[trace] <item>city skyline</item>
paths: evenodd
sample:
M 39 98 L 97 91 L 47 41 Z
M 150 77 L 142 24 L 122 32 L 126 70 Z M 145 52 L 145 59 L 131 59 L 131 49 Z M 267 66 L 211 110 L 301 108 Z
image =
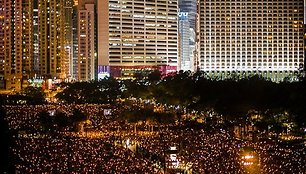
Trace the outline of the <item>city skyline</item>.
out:
M 74 173 L 121 174 L 306 174 L 306 73 L 305 69 L 306 53 L 306 0 L 162 0 L 0 0 L 0 134 L 1 140 L 0 155 L 0 173 Z
M 206 72 L 212 77 L 220 79 L 230 78 L 233 73 L 245 76 L 257 74 L 275 81 L 282 81 L 285 77 L 293 81 L 297 80 L 296 75 L 304 70 L 305 55 L 304 38 L 304 4 L 302 0 L 275 2 L 249 1 L 233 1 L 221 2 L 210 0 L 177 0 L 172 1 L 160 0 L 141 1 L 137 0 L 129 1 L 118 1 L 106 0 L 102 1 L 90 0 L 50 0 L 18 1 L 2 0 L 0 4 L 0 42 L 2 50 L 0 54 L 0 70 L 1 88 L 18 91 L 29 85 L 29 79 L 56 79 L 60 81 L 82 81 L 95 80 L 110 76 L 121 78 L 133 77 L 137 73 L 145 73 L 156 70 L 166 74 L 182 70 L 195 72 L 200 70 Z

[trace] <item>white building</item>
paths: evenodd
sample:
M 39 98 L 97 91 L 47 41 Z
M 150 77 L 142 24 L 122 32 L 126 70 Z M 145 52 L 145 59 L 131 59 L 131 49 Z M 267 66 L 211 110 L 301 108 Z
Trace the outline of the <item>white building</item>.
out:
M 177 0 L 149 0 L 145 1 L 141 0 L 133 0 L 129 1 L 119 0 L 99 0 L 97 3 L 98 27 L 98 76 L 108 71 L 114 76 L 128 76 L 133 74 L 133 72 L 151 69 L 159 69 L 165 73 L 177 70 L 178 48 L 178 21 L 177 17 L 178 9 L 178 5 Z
M 301 69 L 304 65 L 303 23 L 304 15 L 304 4 L 303 0 L 276 0 L 272 1 L 250 0 L 233 0 L 229 1 L 209 0 L 200 0 L 200 27 L 200 69 L 207 72 L 212 76 L 223 78 L 229 77 L 232 71 L 242 75 L 260 74 L 264 77 L 277 81 L 281 80 L 288 76 L 291 77 Z

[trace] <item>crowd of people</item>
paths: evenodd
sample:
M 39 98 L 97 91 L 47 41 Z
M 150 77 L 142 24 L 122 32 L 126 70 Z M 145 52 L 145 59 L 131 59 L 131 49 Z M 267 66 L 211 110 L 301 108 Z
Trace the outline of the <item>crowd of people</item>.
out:
M 102 105 L 48 105 L 34 106 L 21 105 L 17 106 L 6 106 L 6 119 L 11 130 L 22 130 L 25 136 L 15 136 L 13 150 L 16 160 L 16 170 L 22 173 L 161 173 L 162 170 L 157 170 L 158 167 L 162 168 L 164 165 L 160 164 L 169 158 L 169 152 L 170 147 L 177 147 L 177 158 L 180 163 L 188 163 L 192 164 L 192 169 L 194 173 L 212 174 L 223 173 L 235 173 L 240 174 L 249 172 L 241 162 L 241 149 L 246 146 L 252 147 L 257 155 L 258 163 L 254 168 L 259 168 L 255 172 L 266 174 L 290 173 L 297 174 L 302 174 L 306 173 L 306 151 L 304 146 L 295 147 L 290 145 L 282 145 L 276 142 L 260 140 L 253 142 L 247 142 L 237 139 L 223 129 L 219 129 L 207 131 L 202 129 L 185 126 L 181 127 L 175 124 L 159 125 L 154 125 L 154 132 L 145 124 L 139 126 L 139 129 L 146 130 L 147 134 L 139 131 L 135 132 L 135 124 L 125 122 L 118 119 L 119 110 L 123 108 L 112 108 L 111 113 L 104 110 L 111 107 Z M 89 116 L 91 123 L 87 130 L 103 132 L 103 136 L 96 137 L 76 136 L 69 136 L 66 134 L 46 134 L 44 133 L 30 134 L 26 131 L 41 130 L 41 126 L 39 122 L 38 113 L 45 111 L 60 110 L 69 116 L 75 108 L 80 110 Z M 146 151 L 147 155 L 140 154 L 138 151 L 132 151 L 125 146 L 114 142 L 125 142 L 127 139 L 142 149 Z M 170 168 L 171 162 L 165 165 Z M 160 166 L 154 167 L 157 162 Z M 150 158 L 153 156 L 157 157 L 154 159 Z
M 280 144 L 272 142 L 266 141 L 261 141 L 257 142 L 251 144 L 259 155 L 259 159 L 261 159 L 261 168 L 264 173 L 274 174 L 281 173 L 288 173 L 301 174 L 306 173 L 306 152 L 305 147 L 300 147 L 303 145 L 294 145 Z
M 16 167 L 16 170 L 21 173 L 96 173 L 153 173 L 150 161 L 140 158 L 129 150 L 123 147 L 110 144 L 107 139 L 101 138 L 102 139 L 82 138 L 56 137 L 33 138 L 29 137 L 25 139 L 18 139 L 14 151 L 18 160 Z

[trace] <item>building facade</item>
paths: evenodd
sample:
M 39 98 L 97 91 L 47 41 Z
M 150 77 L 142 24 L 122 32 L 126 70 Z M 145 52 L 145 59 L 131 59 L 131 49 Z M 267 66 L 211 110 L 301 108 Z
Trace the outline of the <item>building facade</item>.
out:
M 179 64 L 178 68 L 179 70 L 188 71 L 194 71 L 194 57 L 193 53 L 195 46 L 195 35 L 193 30 L 190 25 L 190 23 L 188 19 L 188 13 L 186 12 L 179 12 L 179 16 L 178 14 L 179 20 L 179 46 Z
M 98 78 L 109 72 L 114 76 L 128 76 L 134 74 L 132 72 L 153 69 L 158 69 L 165 73 L 177 70 L 178 52 L 178 21 L 177 17 L 178 9 L 178 4 L 177 0 L 167 1 L 169 0 L 150 0 L 146 1 L 140 0 L 125 1 L 109 0 L 97 0 L 98 32 Z
M 96 59 L 96 55 L 95 42 L 96 38 L 95 25 L 95 20 L 96 16 L 95 9 L 95 4 L 94 0 L 84 0 L 79 2 L 78 13 L 78 62 L 77 60 L 78 66 L 78 80 L 80 81 L 84 81 L 93 80 L 95 79 Z
M 179 0 L 179 11 L 181 12 L 188 13 L 188 20 L 190 24 L 190 26 L 195 32 L 196 24 L 197 7 L 197 0 Z
M 229 77 L 234 73 L 244 76 L 258 74 L 276 81 L 280 81 L 285 78 L 290 78 L 295 81 L 294 77 L 304 66 L 303 22 L 304 16 L 304 0 L 276 0 L 272 1 L 250 0 L 246 1 L 238 0 L 225 1 L 211 0 L 200 0 L 199 8 L 200 18 L 199 16 L 200 32 L 200 60 L 199 65 L 201 70 L 208 72 L 211 76 L 218 77 L 221 79 Z
M 179 59 L 180 57 L 179 66 L 179 70 L 188 71 L 195 71 L 195 53 L 196 37 L 195 30 L 196 26 L 197 4 L 197 0 L 179 0 L 179 11 L 178 15 L 179 21 L 179 27 L 180 49 L 180 54 Z
M 72 22 L 73 20 L 72 26 L 73 44 L 73 51 L 71 72 L 72 72 L 72 78 L 73 80 L 77 80 L 78 78 L 78 22 L 78 0 L 77 0 L 74 2 L 73 11 Z
M 2 77 L 4 84 L 4 88 L 10 90 L 20 90 L 28 78 L 32 75 L 33 59 L 33 17 L 33 4 L 32 0 L 17 0 L 13 1 L 9 0 L 0 0 L 0 22 L 1 20 L 0 33 L 1 50 L 0 55 L 0 62 Z
M 65 0 L 64 5 L 64 10 L 65 16 L 64 14 L 65 21 L 65 25 L 64 29 L 65 35 L 65 41 L 64 39 L 65 45 L 64 44 L 66 55 L 67 56 L 64 63 L 64 72 L 66 72 L 66 79 L 70 79 L 72 78 L 73 70 L 73 22 L 74 8 L 73 10 L 74 5 L 74 1 L 72 0 Z
M 33 50 L 34 48 L 33 55 L 33 67 L 34 77 L 38 75 L 39 75 L 39 42 L 39 26 L 38 9 L 38 0 L 33 0 Z
M 43 76 L 47 78 L 65 79 L 69 73 L 68 71 L 67 64 L 66 64 L 69 58 L 67 55 L 65 47 L 65 0 L 39 0 L 39 6 L 38 10 L 39 22 L 39 62 L 40 76 Z
M 4 36 L 5 28 L 5 24 L 4 26 L 5 18 L 5 13 L 4 6 L 5 8 L 4 0 L 0 0 L 0 89 L 3 89 L 4 87 L 4 72 L 5 56 L 4 51 L 5 53 L 4 40 L 5 34 Z

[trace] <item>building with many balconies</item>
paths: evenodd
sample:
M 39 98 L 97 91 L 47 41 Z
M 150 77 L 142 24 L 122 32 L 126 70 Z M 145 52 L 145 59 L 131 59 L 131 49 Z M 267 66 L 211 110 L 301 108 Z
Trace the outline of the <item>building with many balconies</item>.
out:
M 296 76 L 304 66 L 304 45 L 303 40 L 304 32 L 303 28 L 304 14 L 304 0 L 276 0 L 272 1 L 250 0 L 221 1 L 215 0 L 200 0 L 199 8 L 200 18 L 200 69 L 207 72 L 210 76 L 222 79 L 229 77 L 234 73 L 240 76 L 246 76 L 256 74 L 262 75 L 263 77 L 272 79 L 274 81 L 280 81 L 286 78 L 296 81 Z
M 0 66 L 1 79 L 3 80 L 4 88 L 10 90 L 20 90 L 27 80 L 32 74 L 33 60 L 32 62 L 33 54 L 33 12 L 33 1 L 29 0 L 25 1 L 21 0 L 17 0 L 13 1 L 9 0 L 0 0 L 0 41 L 1 45 L 0 58 Z
M 78 32 L 78 59 L 77 63 L 78 67 L 78 80 L 83 81 L 93 80 L 95 79 L 96 71 L 96 44 L 95 46 L 96 38 L 96 32 L 95 28 L 96 24 L 95 22 L 96 18 L 95 1 L 93 0 L 83 0 L 79 2 L 78 7 L 78 28 L 77 26 Z

